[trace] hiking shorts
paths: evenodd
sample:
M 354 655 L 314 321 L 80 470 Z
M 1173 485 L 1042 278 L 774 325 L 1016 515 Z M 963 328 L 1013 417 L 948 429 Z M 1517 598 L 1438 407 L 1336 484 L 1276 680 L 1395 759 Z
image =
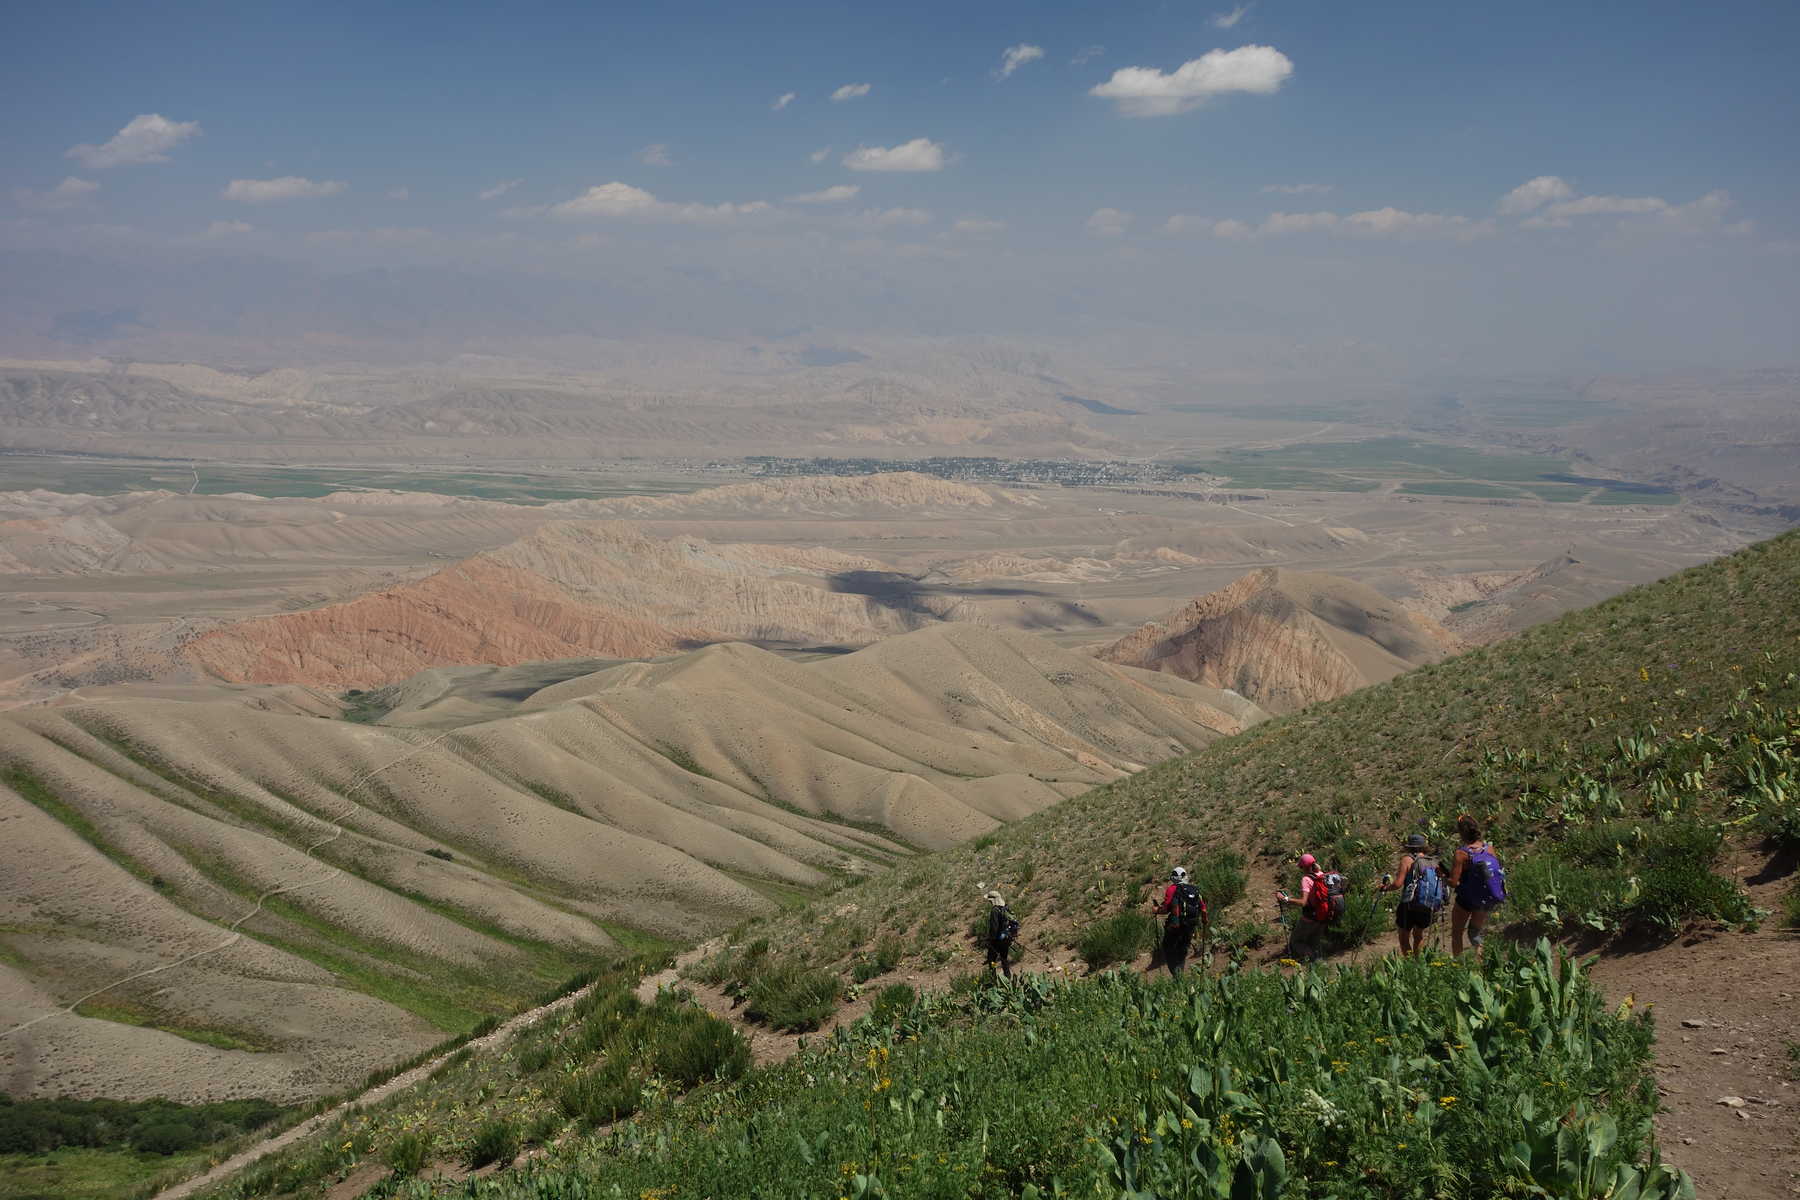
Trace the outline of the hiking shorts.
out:
M 1398 905 L 1396 912 L 1396 928 L 1403 931 L 1426 928 L 1431 924 L 1434 914 L 1433 910 L 1426 905 L 1414 902 L 1406 902 Z

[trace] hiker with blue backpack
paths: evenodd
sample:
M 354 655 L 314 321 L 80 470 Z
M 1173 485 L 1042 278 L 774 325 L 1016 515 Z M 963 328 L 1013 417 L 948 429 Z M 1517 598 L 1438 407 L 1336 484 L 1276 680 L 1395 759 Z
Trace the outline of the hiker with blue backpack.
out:
M 1376 890 L 1401 892 L 1396 910 L 1396 925 L 1401 955 L 1415 955 L 1423 951 L 1426 932 L 1445 903 L 1446 892 L 1441 865 L 1437 857 L 1428 852 L 1428 842 L 1424 834 L 1414 833 L 1407 837 L 1403 854 L 1394 874 L 1384 878 Z
M 1161 954 L 1162 961 L 1172 976 L 1179 977 L 1185 967 L 1195 932 L 1209 923 L 1206 905 L 1198 889 L 1191 881 L 1187 869 L 1176 865 L 1171 871 L 1170 880 L 1162 899 L 1155 909 L 1155 914 L 1166 918 Z
M 989 890 L 984 897 L 990 904 L 985 940 L 986 955 L 985 966 L 991 967 L 997 966 L 1002 976 L 1010 980 L 1010 956 L 1020 928 L 1019 921 L 1010 913 L 1002 896 L 997 890 Z
M 1463 814 L 1456 822 L 1461 845 L 1453 858 L 1448 883 L 1454 897 L 1451 914 L 1451 946 L 1453 956 L 1463 952 L 1465 929 L 1470 942 L 1479 957 L 1484 937 L 1484 930 L 1492 910 L 1506 900 L 1504 869 L 1490 845 L 1482 839 L 1480 825 L 1471 815 Z

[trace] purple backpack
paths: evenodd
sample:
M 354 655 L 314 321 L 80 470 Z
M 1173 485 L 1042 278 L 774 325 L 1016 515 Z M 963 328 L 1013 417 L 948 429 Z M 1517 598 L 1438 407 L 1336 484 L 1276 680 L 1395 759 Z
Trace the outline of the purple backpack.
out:
M 1490 847 L 1484 843 L 1480 851 L 1463 847 L 1469 859 L 1463 870 L 1456 894 L 1458 904 L 1468 911 L 1482 911 L 1496 907 L 1507 899 L 1504 868 Z

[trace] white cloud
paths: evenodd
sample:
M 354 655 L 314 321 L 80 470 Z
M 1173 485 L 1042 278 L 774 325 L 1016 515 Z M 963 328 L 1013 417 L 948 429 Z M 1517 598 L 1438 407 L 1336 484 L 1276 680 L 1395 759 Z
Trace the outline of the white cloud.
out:
M 670 155 L 667 144 L 659 143 L 654 143 L 641 148 L 636 154 L 637 160 L 646 165 L 658 167 L 668 167 L 674 165 L 674 161 Z
M 1664 211 L 1672 206 L 1658 197 L 1582 196 L 1549 205 L 1544 214 L 1552 219 L 1600 215 L 1639 215 Z
M 159 114 L 141 114 L 135 117 L 107 142 L 99 146 L 80 144 L 70 148 L 64 156 L 76 159 L 91 168 L 99 168 L 168 161 L 168 151 L 202 132 L 199 122 L 172 122 Z
M 1214 49 L 1166 74 L 1158 68 L 1128 67 L 1116 70 L 1110 80 L 1090 89 L 1089 95 L 1114 100 L 1121 115 L 1136 117 L 1170 116 L 1192 110 L 1214 96 L 1231 92 L 1274 93 L 1293 72 L 1293 64 L 1285 55 L 1269 46 L 1248 45 L 1229 51 Z
M 65 178 L 54 187 L 43 191 L 35 191 L 24 188 L 15 189 L 13 194 L 16 202 L 20 207 L 45 211 L 56 211 L 75 207 L 86 204 L 99 189 L 100 184 L 71 176 Z
M 1246 239 L 1252 237 L 1255 232 L 1255 228 L 1244 222 L 1232 219 L 1218 221 L 1212 228 L 1212 233 L 1217 237 L 1227 239 Z
M 1003 51 L 1001 64 L 995 71 L 996 78 L 1003 80 L 1009 77 L 1020 67 L 1044 57 L 1044 50 L 1040 46 L 1024 43 L 1008 47 Z
M 501 182 L 478 193 L 478 200 L 487 201 L 499 198 L 519 186 L 524 181 L 521 179 L 514 179 Z
M 1135 218 L 1133 214 L 1112 208 L 1107 207 L 1096 210 L 1086 221 L 1086 228 L 1090 234 L 1103 237 L 1117 237 L 1125 234 Z
M 1268 214 L 1257 231 L 1266 235 L 1276 235 L 1330 231 L 1337 227 L 1340 218 L 1335 213 L 1322 211 L 1309 213 L 1291 213 L 1277 212 Z
M 662 201 L 648 191 L 617 181 L 590 188 L 579 197 L 553 205 L 547 210 L 551 216 L 568 219 L 617 219 L 693 223 L 723 223 L 738 217 L 769 211 L 772 206 L 762 201 L 739 204 L 725 203 L 714 205 Z
M 1322 183 L 1300 183 L 1296 184 L 1266 184 L 1260 189 L 1260 193 L 1297 196 L 1315 194 L 1326 194 L 1334 190 L 1334 185 Z
M 809 160 L 814 164 L 819 164 L 824 162 L 829 156 L 832 150 L 831 146 L 825 146 L 814 151 L 809 154 Z
M 221 194 L 227 199 L 249 203 L 262 203 L 304 198 L 321 198 L 339 194 L 347 190 L 347 185 L 340 181 L 315 181 L 294 175 L 265 180 L 241 179 L 232 180 Z
M 1210 24 L 1219 29 L 1227 30 L 1235 28 L 1251 10 L 1254 6 L 1255 0 L 1251 0 L 1228 11 L 1214 14 L 1210 19 Z
M 872 85 L 868 83 L 859 83 L 857 84 L 847 84 L 839 87 L 831 94 L 830 99 L 834 102 L 842 102 L 868 95 L 872 89 Z
M 403 201 L 410 198 L 410 188 L 403 186 L 390 189 L 386 194 L 386 197 L 391 200 Z
M 1205 231 L 1213 227 L 1213 223 L 1211 219 L 1195 214 L 1176 213 L 1170 216 L 1160 228 L 1160 232 L 1170 235 L 1177 235 Z
M 965 235 L 982 235 L 1000 232 L 1007 228 L 1006 222 L 972 215 L 958 219 L 951 226 L 951 233 Z
M 849 219 L 857 227 L 873 230 L 881 230 L 900 227 L 915 227 L 929 223 L 933 216 L 929 211 L 915 208 L 898 207 L 883 210 L 867 209 Z
M 889 148 L 860 146 L 843 158 L 843 165 L 853 170 L 911 172 L 941 171 L 945 161 L 943 147 L 939 144 L 922 137 Z
M 1568 183 L 1558 176 L 1537 176 L 1513 189 L 1501 198 L 1498 204 L 1498 211 L 1506 216 L 1532 212 L 1549 203 L 1564 200 L 1575 194 Z
M 221 237 L 248 234 L 254 231 L 254 227 L 249 223 L 233 220 L 215 220 L 209 224 L 203 232 L 202 236 L 209 237 Z
M 820 190 L 787 197 L 789 203 L 813 205 L 834 204 L 852 200 L 860 191 L 859 185 L 836 185 Z
M 772 111 L 781 111 L 791 104 L 797 97 L 796 93 L 790 91 L 782 94 L 775 98 L 771 105 Z
M 1080 66 L 1105 54 L 1105 48 L 1100 45 L 1090 45 L 1077 52 L 1070 60 L 1071 65 Z
M 1481 236 L 1494 232 L 1492 221 L 1474 221 L 1463 215 L 1412 212 L 1386 207 L 1381 209 L 1354 213 L 1343 219 L 1343 230 L 1355 234 L 1374 236 L 1423 236 L 1447 234 L 1463 237 Z

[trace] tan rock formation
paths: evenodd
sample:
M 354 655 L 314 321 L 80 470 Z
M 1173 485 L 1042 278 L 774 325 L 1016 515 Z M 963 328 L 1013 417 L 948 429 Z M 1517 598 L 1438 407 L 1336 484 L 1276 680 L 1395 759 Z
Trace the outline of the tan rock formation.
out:
M 312 610 L 242 621 L 193 639 L 185 653 L 210 676 L 234 682 L 286 683 L 365 688 L 393 682 L 430 667 L 457 664 L 502 664 L 575 657 L 638 658 L 661 656 L 711 642 L 737 640 L 796 645 L 860 645 L 931 619 L 954 616 L 956 600 L 939 600 L 928 612 L 892 610 L 864 596 L 831 591 L 830 576 L 882 567 L 872 559 L 816 548 L 716 545 L 697 538 L 656 539 L 619 522 L 555 522 L 510 545 L 472 557 L 422 580 Z
M 1291 711 L 1317 701 L 1334 698 L 1440 657 L 1456 647 L 1454 636 L 1364 585 L 1330 575 L 1265 568 L 1246 575 L 1226 587 L 1200 597 L 1163 621 L 1151 622 L 1100 651 L 1100 657 L 1111 662 L 1171 673 L 1185 679 L 1235 691 L 1273 712 Z

